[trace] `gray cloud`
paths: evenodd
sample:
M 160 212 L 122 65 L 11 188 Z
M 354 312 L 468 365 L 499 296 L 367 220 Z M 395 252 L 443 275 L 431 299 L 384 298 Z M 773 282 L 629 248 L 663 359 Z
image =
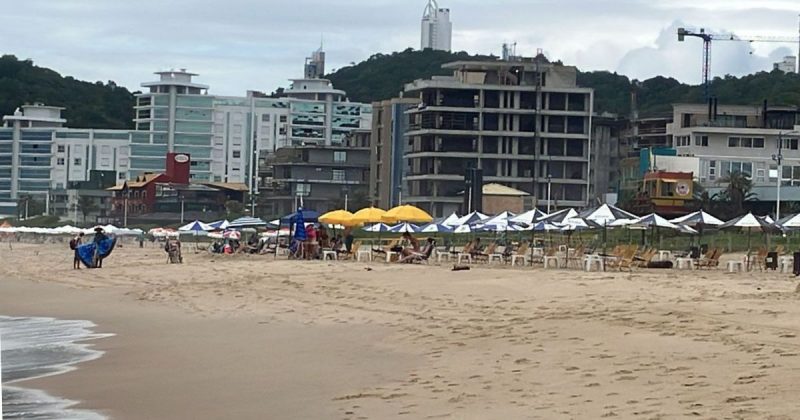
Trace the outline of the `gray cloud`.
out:
M 376 52 L 390 52 L 418 46 L 419 20 L 426 0 L 335 0 L 266 0 L 150 0 L 128 1 L 100 0 L 27 0 L 4 10 L 4 23 L 0 27 L 0 50 L 84 80 L 113 80 L 132 89 L 151 78 L 154 70 L 184 67 L 201 74 L 199 81 L 210 85 L 214 93 L 238 95 L 249 89 L 271 91 L 301 74 L 304 57 L 317 46 L 324 35 L 329 70 L 365 59 Z M 681 21 L 750 34 L 796 34 L 796 4 L 790 0 L 707 0 L 702 3 L 685 0 L 610 0 L 602 1 L 580 0 L 439 0 L 440 6 L 451 8 L 454 27 L 453 48 L 476 53 L 499 53 L 502 41 L 517 41 L 519 54 L 531 55 L 540 47 L 552 58 L 587 69 L 613 69 L 638 78 L 661 74 L 696 83 L 700 77 L 700 42 L 687 42 L 680 46 L 674 39 L 674 22 Z M 757 46 L 752 56 L 748 45 L 714 45 L 713 74 L 738 74 L 770 68 L 778 45 Z

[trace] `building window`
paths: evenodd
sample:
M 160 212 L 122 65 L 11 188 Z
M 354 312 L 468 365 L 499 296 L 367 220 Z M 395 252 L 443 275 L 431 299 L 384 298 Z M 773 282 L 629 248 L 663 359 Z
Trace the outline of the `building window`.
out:
M 332 180 L 335 181 L 342 182 L 346 180 L 345 174 L 344 170 L 333 169 L 335 170 L 332 170 Z
M 708 177 L 709 181 L 715 181 L 716 179 L 717 170 L 716 165 L 717 161 L 713 160 L 709 162 Z
M 764 138 L 752 137 L 728 137 L 728 147 L 756 148 L 764 148 L 765 143 Z
M 73 165 L 80 166 L 82 163 L 82 159 L 80 158 L 75 158 L 73 163 L 75 164 Z
M 283 123 L 287 122 L 287 116 L 285 115 L 281 115 L 279 119 L 279 122 Z
M 334 151 L 333 155 L 334 161 L 334 162 L 339 163 L 347 162 L 346 161 L 347 157 L 347 153 L 343 151 Z
M 269 122 L 271 117 L 270 114 L 262 114 L 262 122 Z
M 64 153 L 65 151 L 65 146 L 63 145 L 58 145 L 57 148 L 57 152 L 60 153 Z
M 676 140 L 676 146 L 679 147 L 690 146 L 691 144 L 691 138 L 688 136 L 677 136 L 675 142 Z
M 65 163 L 65 159 L 63 158 L 57 158 L 57 165 L 59 166 L 63 166 Z
M 706 135 L 698 135 L 696 136 L 695 137 L 695 146 L 707 147 L 708 145 L 708 136 Z
M 241 152 L 238 150 L 234 150 L 233 153 L 233 158 L 240 158 L 241 156 Z
M 311 184 L 296 184 L 295 187 L 295 192 L 297 196 L 306 196 L 310 195 L 311 191 Z
M 787 149 L 794 150 L 798 150 L 798 139 L 794 138 L 795 139 L 785 139 L 783 140 L 784 144 L 783 147 Z

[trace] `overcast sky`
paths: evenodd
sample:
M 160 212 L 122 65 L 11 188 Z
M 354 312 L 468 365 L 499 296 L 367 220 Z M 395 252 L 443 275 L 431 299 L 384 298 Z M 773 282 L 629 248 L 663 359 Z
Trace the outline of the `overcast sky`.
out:
M 304 59 L 324 39 L 328 71 L 365 59 L 377 52 L 387 53 L 419 46 L 420 19 L 426 0 L 58 0 L 24 0 L 4 8 L 0 34 L 0 52 L 34 60 L 39 65 L 85 80 L 112 80 L 135 91 L 141 82 L 153 80 L 152 71 L 183 67 L 200 74 L 198 81 L 210 85 L 212 94 L 243 95 L 247 89 L 268 91 L 287 84 L 287 79 L 301 76 Z M 517 54 L 531 56 L 540 47 L 549 58 L 578 66 L 582 70 L 612 70 L 640 79 L 660 74 L 695 84 L 700 81 L 701 41 L 693 38 L 678 44 L 675 34 L 676 27 L 698 28 L 741 35 L 798 36 L 799 0 L 439 0 L 440 7 L 451 8 L 454 50 L 499 55 L 501 43 L 517 41 Z M 740 75 L 771 68 L 773 60 L 796 52 L 796 44 L 750 44 L 742 42 L 715 42 L 712 54 L 712 75 Z

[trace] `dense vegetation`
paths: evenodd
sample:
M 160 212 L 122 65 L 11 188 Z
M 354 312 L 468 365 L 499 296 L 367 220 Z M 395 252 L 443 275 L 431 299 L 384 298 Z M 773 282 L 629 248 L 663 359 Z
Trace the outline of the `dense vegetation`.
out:
M 5 55 L 0 58 L 0 115 L 11 115 L 16 108 L 27 103 L 41 102 L 47 105 L 66 107 L 62 115 L 66 118 L 68 127 L 83 128 L 113 128 L 117 129 L 132 128 L 134 98 L 131 92 L 111 81 L 106 83 L 98 82 L 93 83 L 77 80 L 69 76 L 64 77 L 52 70 L 34 65 L 31 60 L 18 60 L 14 55 Z
M 41 102 L 49 105 L 65 107 L 64 115 L 70 127 L 83 128 L 132 128 L 134 98 L 131 92 L 111 81 L 94 83 L 77 80 L 69 76 L 65 77 L 50 69 L 36 66 L 29 60 L 18 60 L 14 55 L 5 55 L 0 58 L 0 115 L 9 115 L 19 106 L 26 103 Z M 492 56 L 471 55 L 465 52 L 454 53 L 430 50 L 418 51 L 409 49 L 391 54 L 375 54 L 363 62 L 342 68 L 326 76 L 333 82 L 335 87 L 346 91 L 352 101 L 371 102 L 398 96 L 405 84 L 417 79 L 451 74 L 440 67 L 445 63 L 458 60 L 497 60 Z M 625 76 L 606 71 L 578 72 L 578 85 L 595 88 L 595 109 L 599 112 L 610 112 L 622 115 L 630 115 L 631 92 L 636 92 L 640 116 L 668 113 L 673 102 L 703 102 L 703 87 L 683 84 L 674 79 L 658 76 L 644 81 L 632 80 Z M 800 76 L 772 71 L 740 77 L 725 76 L 714 80 L 712 90 L 722 104 L 760 104 L 765 98 L 773 105 L 800 105 Z
M 441 68 L 442 63 L 468 59 L 493 60 L 497 57 L 483 56 L 472 56 L 464 52 L 452 53 L 431 50 L 419 51 L 409 50 L 387 54 L 377 54 L 358 64 L 342 68 L 327 76 L 336 88 L 345 90 L 352 101 L 369 102 L 396 97 L 406 83 L 418 79 L 451 73 Z M 632 80 L 625 76 L 606 71 L 578 72 L 578 85 L 595 89 L 595 109 L 599 112 L 609 112 L 629 116 L 631 107 L 631 93 L 636 92 L 639 111 L 642 116 L 671 112 L 671 104 L 682 102 L 703 102 L 703 86 L 691 86 L 670 78 L 658 76 L 644 81 Z M 759 73 L 738 78 L 730 76 L 714 79 L 712 86 L 713 93 L 719 98 L 720 104 L 760 104 L 765 98 L 773 105 L 800 105 L 800 76 L 773 71 Z

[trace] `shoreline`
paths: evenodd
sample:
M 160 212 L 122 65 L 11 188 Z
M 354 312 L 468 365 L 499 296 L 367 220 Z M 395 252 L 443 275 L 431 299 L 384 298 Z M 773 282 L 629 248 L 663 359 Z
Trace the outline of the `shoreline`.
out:
M 7 279 L 0 281 L 0 306 L 6 314 L 89 320 L 97 324 L 96 332 L 116 334 L 92 344 L 105 355 L 63 375 L 25 382 L 59 397 L 82 401 L 75 408 L 91 409 L 114 419 L 159 418 L 419 418 L 434 416 L 465 418 L 575 417 L 712 417 L 791 418 L 796 409 L 792 399 L 800 376 L 800 298 L 795 277 L 770 272 L 728 275 L 722 271 L 637 270 L 629 274 L 475 266 L 470 271 L 452 272 L 448 266 L 277 260 L 256 256 L 221 257 L 185 252 L 185 265 L 164 265 L 163 250 L 126 247 L 116 250 L 101 270 L 71 271 L 62 246 L 19 246 L 12 251 L 0 249 L 0 258 L 15 262 Z

